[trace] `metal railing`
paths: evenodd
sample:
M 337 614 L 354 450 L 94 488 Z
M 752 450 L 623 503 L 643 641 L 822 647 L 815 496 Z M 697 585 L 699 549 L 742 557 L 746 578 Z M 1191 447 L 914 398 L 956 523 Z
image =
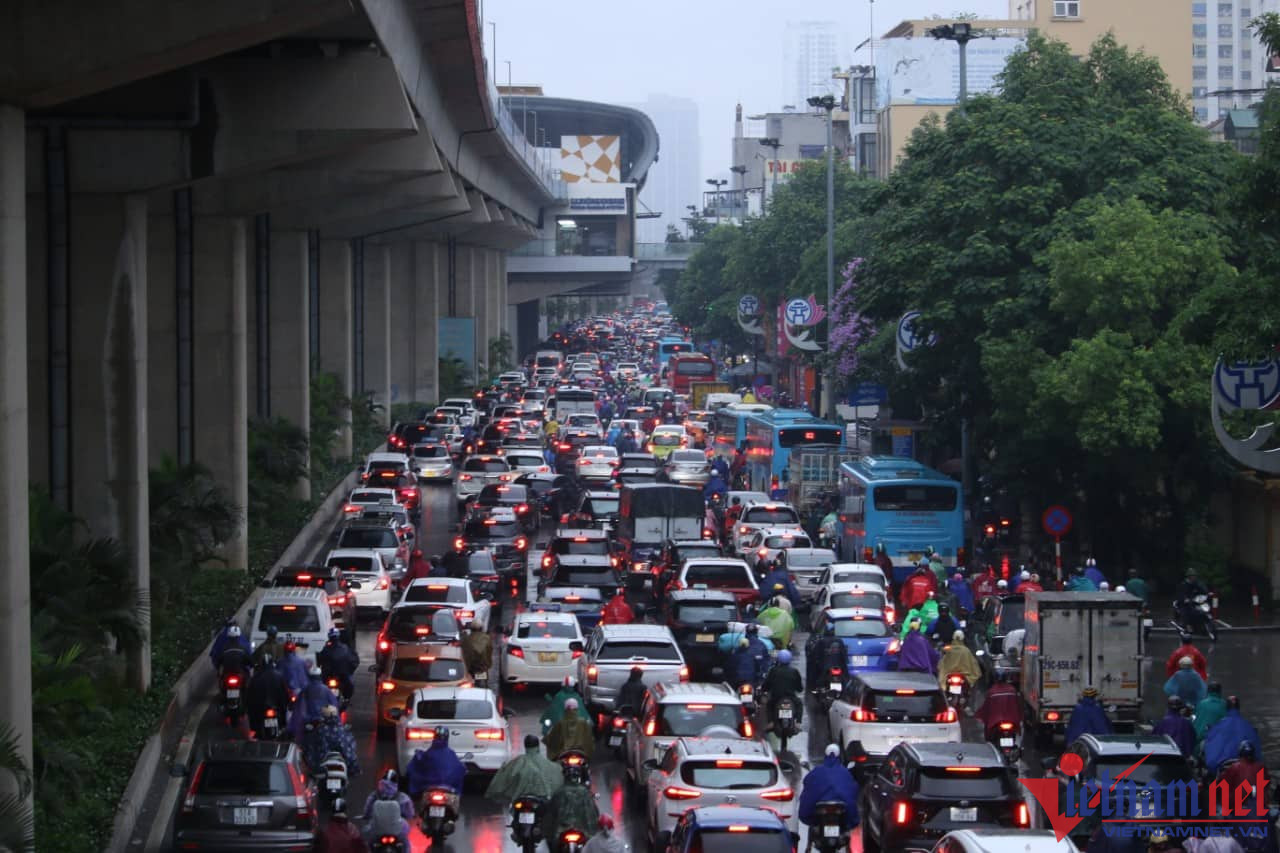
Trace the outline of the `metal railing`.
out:
M 499 130 L 520 154 L 546 188 L 558 200 L 568 199 L 567 186 L 562 178 L 558 164 L 558 149 L 538 147 L 531 144 L 499 93 L 493 81 L 488 56 L 485 60 L 486 74 L 485 84 Z
M 511 252 L 511 256 L 534 257 L 622 257 L 616 254 L 617 248 L 615 244 L 598 245 L 570 243 L 563 240 L 549 239 L 537 239 L 529 242 Z

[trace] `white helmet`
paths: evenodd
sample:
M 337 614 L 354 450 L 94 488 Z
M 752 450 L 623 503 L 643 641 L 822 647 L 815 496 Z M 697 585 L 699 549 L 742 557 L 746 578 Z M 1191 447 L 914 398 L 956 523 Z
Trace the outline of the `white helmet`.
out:
M 1022 581 L 1029 581 L 1031 578 L 1031 574 L 1028 570 L 1024 569 L 1020 572 L 1019 579 Z
M 320 667 L 313 663 L 308 672 L 310 676 L 315 677 L 319 677 L 322 675 L 322 671 Z
M 1008 585 L 1007 581 L 1003 579 L 998 580 L 996 585 L 998 589 L 1007 589 Z
M 236 625 L 232 625 L 228 630 L 227 635 L 231 638 L 238 638 L 243 635 L 240 627 Z
M 1110 591 L 1110 583 L 1104 580 L 1100 582 L 1099 587 L 1100 591 Z

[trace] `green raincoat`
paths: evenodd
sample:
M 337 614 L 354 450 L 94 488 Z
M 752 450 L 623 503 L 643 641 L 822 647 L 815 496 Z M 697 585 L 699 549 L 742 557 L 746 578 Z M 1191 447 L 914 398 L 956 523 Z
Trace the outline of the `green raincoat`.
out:
M 595 740 L 594 731 L 591 724 L 586 719 L 566 717 L 552 727 L 544 739 L 547 749 L 547 755 L 558 759 L 565 751 L 578 750 L 589 758 L 594 751 Z
M 761 612 L 757 618 L 757 622 L 761 625 L 769 628 L 773 637 L 776 641 L 775 645 L 780 648 L 787 648 L 790 644 L 791 636 L 796 627 L 793 615 L 780 607 L 771 606 Z
M 526 753 L 509 761 L 500 768 L 491 781 L 485 793 L 486 798 L 505 804 L 524 796 L 534 796 L 547 800 L 563 785 L 563 774 L 560 766 L 543 755 L 539 746 L 526 749 Z
M 1225 717 L 1226 711 L 1226 701 L 1219 695 L 1210 693 L 1195 706 L 1194 713 L 1194 728 L 1199 742 L 1203 743 L 1205 735 L 1209 728 Z
M 542 717 L 542 730 L 544 735 L 549 732 L 552 726 L 564 717 L 564 705 L 567 700 L 572 698 L 578 702 L 579 714 L 584 720 L 588 719 L 585 700 L 576 690 L 566 687 L 562 687 L 559 692 L 550 698 L 548 708 Z
M 549 848 L 553 850 L 561 832 L 570 828 L 580 830 L 586 838 L 598 832 L 599 811 L 593 795 L 587 786 L 576 783 L 562 785 L 542 810 L 542 829 L 544 838 L 548 841 Z
M 909 630 L 911 622 L 915 619 L 919 619 L 921 623 L 920 629 L 923 634 L 938 617 L 938 605 L 934 599 L 928 599 L 917 608 L 912 608 L 902 622 L 899 639 L 904 640 Z
M 945 589 L 947 580 L 947 570 L 940 557 L 936 554 L 931 556 L 930 561 L 930 567 L 937 578 L 938 584 L 938 589 Z

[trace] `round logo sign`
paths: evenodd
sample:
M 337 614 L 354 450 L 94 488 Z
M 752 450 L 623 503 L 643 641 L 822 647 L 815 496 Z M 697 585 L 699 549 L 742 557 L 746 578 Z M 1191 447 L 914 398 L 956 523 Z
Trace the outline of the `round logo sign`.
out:
M 1052 505 L 1046 509 L 1042 515 L 1042 527 L 1050 536 L 1061 537 L 1072 529 L 1073 521 L 1071 513 L 1066 507 L 1059 505 Z
M 738 313 L 749 316 L 758 313 L 759 305 L 759 301 L 756 296 L 748 294 L 741 297 L 738 304 Z
M 927 339 L 921 336 L 915 327 L 921 315 L 920 311 L 911 311 L 903 315 L 898 324 L 897 337 L 899 348 L 904 352 L 911 352 L 922 346 L 933 346 L 937 340 L 936 334 L 930 334 Z
M 795 326 L 806 326 L 812 319 L 814 309 L 807 299 L 796 298 L 789 301 L 785 308 L 785 314 L 788 324 Z
M 1253 363 L 1249 362 L 1240 362 L 1229 364 L 1220 361 L 1216 365 L 1213 380 L 1214 396 L 1219 405 L 1228 410 L 1264 410 L 1280 407 L 1280 362 L 1274 361 Z

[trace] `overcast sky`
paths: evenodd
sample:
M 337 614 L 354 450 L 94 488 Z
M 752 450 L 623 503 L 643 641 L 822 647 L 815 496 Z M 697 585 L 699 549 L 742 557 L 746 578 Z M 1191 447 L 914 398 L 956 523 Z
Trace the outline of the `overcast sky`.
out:
M 868 36 L 871 24 L 869 0 L 648 0 L 599 0 L 578 4 L 551 3 L 546 0 L 483 0 L 485 55 L 493 55 L 494 28 L 489 23 L 496 22 L 496 61 L 499 82 L 506 84 L 508 60 L 513 84 L 540 84 L 548 95 L 617 103 L 641 102 L 653 93 L 686 96 L 699 103 L 702 170 L 707 177 L 727 170 L 735 104 L 741 101 L 746 115 L 779 109 L 782 105 L 782 34 L 787 21 L 832 20 L 843 26 L 851 49 Z M 987 18 L 1005 18 L 1009 0 L 880 0 L 874 3 L 874 27 L 878 37 L 900 20 L 969 11 Z

